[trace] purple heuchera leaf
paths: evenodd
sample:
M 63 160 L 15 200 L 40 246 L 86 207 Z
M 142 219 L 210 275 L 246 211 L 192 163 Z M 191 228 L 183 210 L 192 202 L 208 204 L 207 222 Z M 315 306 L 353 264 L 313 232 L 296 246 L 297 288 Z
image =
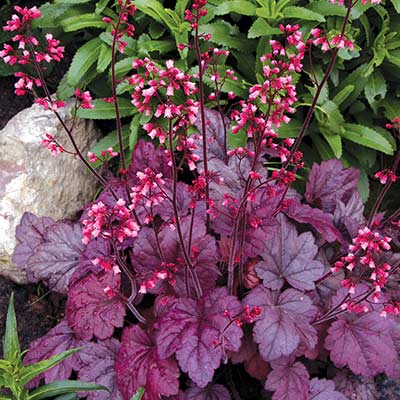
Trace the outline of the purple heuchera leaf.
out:
M 119 341 L 113 338 L 104 341 L 100 341 L 96 343 L 87 343 L 79 353 L 80 363 L 78 376 L 79 380 L 86 382 L 94 382 L 108 388 L 110 392 L 104 391 L 86 392 L 87 400 L 121 400 L 123 399 L 116 385 L 115 378 L 115 369 L 114 367 L 115 361 L 120 345 Z
M 178 378 L 180 374 L 176 360 L 172 357 L 165 359 L 160 359 L 157 350 L 154 339 L 150 334 L 139 327 L 134 325 L 124 330 L 119 352 L 117 356 L 115 365 L 117 386 L 122 394 L 124 400 L 129 400 L 141 386 L 145 389 L 143 400 L 155 400 L 160 399 L 161 395 L 168 396 L 173 396 L 178 394 L 179 386 Z
M 278 291 L 272 291 L 260 285 L 248 294 L 243 300 L 243 304 L 251 306 L 260 306 L 263 310 L 262 314 L 258 318 L 253 329 L 254 341 L 259 344 L 260 355 L 267 361 L 271 361 L 283 356 L 289 356 L 296 350 L 300 343 L 304 344 L 308 349 L 314 348 L 317 342 L 316 330 L 310 324 L 316 314 L 317 310 L 313 305 L 309 297 L 302 293 L 294 289 L 288 289 L 281 293 Z
M 212 379 L 215 369 L 219 367 L 220 363 L 224 356 L 226 351 L 239 351 L 243 330 L 235 324 L 230 324 L 230 318 L 224 314 L 228 312 L 232 317 L 239 315 L 241 311 L 241 305 L 235 296 L 228 295 L 226 288 L 219 288 L 207 293 L 198 301 L 188 298 L 177 298 L 172 306 L 162 315 L 158 324 L 157 345 L 160 356 L 164 359 L 175 353 L 181 369 L 189 374 L 190 378 L 200 387 L 204 388 Z
M 155 172 L 163 174 L 163 178 L 172 178 L 172 172 L 171 168 L 168 164 L 168 159 L 164 151 L 161 147 L 157 148 L 150 142 L 147 142 L 143 140 L 139 140 L 134 149 L 132 156 L 132 161 L 129 167 L 128 172 L 128 176 L 130 180 L 134 184 L 138 183 L 139 179 L 136 175 L 136 172 L 143 171 L 147 168 L 149 168 Z
M 264 286 L 274 290 L 281 289 L 285 281 L 295 288 L 301 290 L 311 290 L 315 288 L 314 282 L 323 275 L 325 267 L 321 262 L 315 259 L 318 251 L 314 238 L 311 232 L 305 232 L 299 235 L 294 225 L 287 221 L 286 216 L 280 215 L 277 217 L 279 224 L 274 240 L 266 240 L 264 250 L 261 254 L 263 260 L 256 267 L 257 275 L 263 280 Z
M 32 342 L 29 347 L 29 350 L 24 359 L 24 365 L 29 365 L 52 357 L 65 351 L 83 346 L 85 342 L 77 338 L 72 330 L 68 325 L 65 319 L 53 328 L 44 336 Z M 53 367 L 36 378 L 30 383 L 30 387 L 37 386 L 41 378 L 44 377 L 46 383 L 52 382 L 58 380 L 62 380 L 69 379 L 73 369 L 78 370 L 80 362 L 79 353 L 76 353 L 64 360 L 59 364 Z
M 245 257 L 256 257 L 261 254 L 265 246 L 266 241 L 272 239 L 276 232 L 277 223 L 273 215 L 275 209 L 279 202 L 279 194 L 271 196 L 269 196 L 259 191 L 256 194 L 254 201 L 249 202 L 246 211 L 246 218 L 247 224 L 244 239 L 244 253 Z M 237 213 L 237 205 L 228 204 L 227 206 L 222 205 L 224 200 L 216 200 L 217 206 L 217 218 L 212 221 L 212 226 L 215 231 L 222 236 L 231 236 Z M 233 197 L 239 201 L 243 193 L 238 191 Z M 278 187 L 277 192 L 281 190 Z
M 346 229 L 351 238 L 355 237 L 357 234 L 358 228 L 363 224 L 365 220 L 363 215 L 364 211 L 364 206 L 362 202 L 361 196 L 359 192 L 355 191 L 350 198 L 346 203 L 340 200 L 337 202 L 333 217 L 334 217 L 334 223 L 343 233 Z
M 207 160 L 209 161 L 215 158 L 223 161 L 225 157 L 224 144 L 224 124 L 222 118 L 221 113 L 215 110 L 205 108 L 206 129 L 207 145 Z M 197 149 L 195 150 L 195 154 L 199 156 L 201 161 L 203 161 L 203 143 L 201 135 L 202 125 L 201 117 L 199 116 L 196 121 L 195 126 L 199 131 L 199 135 L 197 135 L 196 140 Z M 230 122 L 228 118 L 224 117 L 225 125 L 227 129 Z
M 361 376 L 352 374 L 351 372 L 346 369 L 343 369 L 338 372 L 334 378 L 337 390 L 346 396 L 346 399 L 357 400 L 375 400 L 380 399 L 380 395 L 379 395 L 373 378 L 368 378 Z
M 184 396 L 184 400 L 231 400 L 231 396 L 225 386 L 218 384 L 211 384 L 203 388 L 201 388 L 195 385 L 193 385 L 185 391 Z
M 398 362 L 397 353 L 391 335 L 391 329 L 392 325 L 390 320 L 380 317 L 379 312 L 370 312 L 361 316 L 353 317 L 345 317 L 333 322 L 329 329 L 325 342 L 326 349 L 330 351 L 330 357 L 334 364 L 339 368 L 347 366 L 355 373 L 370 377 L 382 372 L 391 373 Z
M 107 259 L 111 254 L 111 245 L 109 241 L 100 237 L 90 241 L 85 248 L 81 254 L 79 259 L 78 266 L 75 271 L 70 280 L 70 285 L 75 283 L 78 280 L 90 273 L 99 273 L 103 271 L 102 267 L 98 264 L 94 265 L 92 261 L 97 258 L 102 258 Z
M 124 317 L 126 313 L 124 300 L 118 294 L 120 283 L 120 275 L 115 273 L 111 272 L 100 275 L 91 274 L 79 280 L 69 288 L 66 310 L 67 318 L 69 325 L 73 328 L 75 333 L 79 338 L 87 340 L 92 339 L 93 335 L 102 340 L 111 337 L 116 327 L 122 327 L 124 323 Z M 103 290 L 108 287 L 111 288 L 116 295 L 112 298 Z
M 310 383 L 310 396 L 309 400 L 347 400 L 347 397 L 341 393 L 335 390 L 335 382 L 325 379 L 313 378 Z
M 185 284 L 185 264 L 183 255 L 178 238 L 177 231 L 166 226 L 157 234 L 162 255 L 159 251 L 154 230 L 149 228 L 143 228 L 135 242 L 131 258 L 134 269 L 141 274 L 140 278 L 144 281 L 149 278 L 153 277 L 155 272 L 166 269 L 161 266 L 162 262 L 171 263 L 176 266 L 177 272 L 173 273 L 173 277 L 176 282 L 171 286 L 177 295 L 186 295 Z M 191 252 L 193 256 L 193 264 L 197 273 L 203 289 L 205 290 L 214 288 L 219 272 L 216 264 L 218 260 L 216 256 L 217 253 L 215 239 L 211 236 L 206 234 L 205 223 L 201 220 L 195 218 L 193 226 L 192 247 Z M 181 219 L 182 234 L 187 248 L 191 222 L 191 218 Z M 153 292 L 160 292 L 161 288 L 158 285 Z M 167 280 L 159 282 L 164 291 L 163 282 L 167 283 Z M 193 289 L 191 282 L 189 287 Z
M 311 207 L 309 205 L 300 203 L 299 199 L 294 199 L 288 209 L 284 210 L 285 214 L 290 218 L 300 223 L 309 225 L 322 236 L 322 238 L 329 242 L 334 242 L 336 241 L 343 242 L 344 240 L 340 232 L 333 224 L 333 220 L 331 215 L 325 213 L 319 209 Z
M 346 203 L 357 189 L 359 175 L 359 171 L 353 168 L 343 168 L 343 164 L 339 160 L 333 159 L 334 160 L 323 161 L 320 165 L 314 164 L 309 175 L 305 195 L 307 202 L 316 206 L 326 212 L 333 213 L 339 200 Z
M 29 282 L 36 283 L 39 279 L 34 277 L 32 272 L 28 266 L 30 257 L 33 255 L 39 245 L 44 242 L 44 233 L 47 228 L 55 222 L 52 218 L 44 217 L 38 217 L 31 213 L 25 212 L 19 224 L 16 228 L 16 235 L 17 243 L 13 255 L 12 260 L 15 265 L 26 272 Z
M 274 392 L 271 400 L 309 400 L 309 387 L 310 389 L 309 373 L 303 364 L 299 362 L 295 362 L 287 357 L 282 357 L 272 362 L 271 363 L 272 370 L 269 374 L 265 383 L 265 389 Z
M 26 268 L 30 270 L 35 279 L 44 281 L 49 288 L 57 292 L 66 294 L 70 278 L 77 268 L 80 256 L 85 246 L 83 245 L 81 240 L 82 236 L 81 231 L 80 224 L 69 221 L 59 221 L 49 226 L 48 226 L 44 233 L 44 241 L 37 247 L 35 252 L 30 258 Z

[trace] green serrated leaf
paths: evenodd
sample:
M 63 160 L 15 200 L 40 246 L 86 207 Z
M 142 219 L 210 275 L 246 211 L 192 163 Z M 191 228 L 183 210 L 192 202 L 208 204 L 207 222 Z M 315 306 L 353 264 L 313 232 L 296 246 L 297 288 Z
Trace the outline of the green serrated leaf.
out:
M 184 19 L 185 14 L 184 14 L 187 7 L 189 3 L 189 0 L 177 0 L 175 8 L 175 12 L 182 18 L 180 19 Z
M 86 14 L 82 14 L 63 19 L 60 22 L 65 32 L 71 32 L 86 28 L 100 28 L 104 29 L 109 25 L 102 20 L 101 16 L 91 13 Z
M 400 13 L 400 0 L 391 0 L 391 2 L 393 5 L 397 13 Z
M 220 4 L 214 11 L 216 15 L 225 15 L 233 12 L 242 15 L 252 16 L 256 15 L 256 11 L 257 7 L 251 2 L 243 0 L 233 0 L 229 1 L 226 1 Z
M 81 78 L 97 60 L 99 49 L 103 42 L 100 38 L 94 38 L 79 48 L 75 54 L 72 61 L 70 68 L 68 72 L 68 83 L 73 86 L 77 86 Z
M 379 102 L 379 106 L 383 108 L 383 111 L 385 116 L 389 121 L 393 121 L 397 116 L 400 116 L 400 101 L 392 97 L 387 97 Z
M 263 18 L 260 17 L 256 19 L 256 20 L 250 28 L 248 32 L 248 37 L 249 39 L 256 38 L 262 36 L 268 36 L 276 34 L 280 34 L 281 32 L 279 28 L 275 28 L 269 25 L 267 21 Z
M 386 154 L 393 155 L 394 151 L 393 147 L 387 139 L 377 131 L 365 126 L 356 124 L 349 123 L 345 123 L 341 130 L 341 136 L 346 139 L 362 145 L 382 152 Z
M 284 8 L 282 13 L 285 18 L 293 18 L 312 21 L 325 22 L 325 17 L 321 14 L 303 7 L 294 6 L 290 6 Z
M 14 294 L 12 293 L 11 295 L 7 313 L 6 322 L 6 327 L 5 334 L 3 338 L 3 347 L 4 359 L 10 362 L 16 361 L 16 360 L 21 352 L 18 335 L 17 323 L 14 306 Z
M 316 134 L 313 134 L 309 136 L 311 136 L 313 144 L 314 144 L 322 160 L 327 160 L 331 159 L 335 157 L 333 152 L 331 148 L 325 140 L 322 140 L 320 136 Z
M 341 7 L 336 4 L 333 4 L 328 1 L 322 0 L 318 0 L 308 5 L 307 8 L 324 16 L 337 16 L 344 17 L 346 13 L 346 9 L 345 7 Z
M 91 149 L 92 152 L 99 156 L 100 156 L 102 150 L 112 147 L 115 149 L 119 148 L 118 134 L 116 130 L 110 132 L 104 137 L 97 142 Z M 130 129 L 129 125 L 122 126 L 122 134 L 124 149 L 128 146 L 129 141 Z M 98 164 L 94 163 L 93 166 L 98 167 L 101 163 L 99 162 Z
M 76 348 L 65 351 L 50 358 L 33 364 L 22 367 L 20 371 L 19 378 L 21 385 L 24 385 L 31 381 L 33 378 L 46 371 L 53 367 L 80 350 L 80 348 Z
M 124 77 L 127 73 L 133 69 L 132 64 L 136 57 L 128 57 L 116 62 L 115 67 L 115 71 L 117 79 L 120 79 Z
M 109 65 L 110 65 L 112 57 L 112 50 L 108 45 L 104 44 L 102 44 L 100 48 L 99 56 L 97 64 L 97 72 L 100 73 L 104 72 Z
M 369 78 L 365 86 L 364 92 L 369 104 L 373 107 L 376 105 L 377 101 L 385 98 L 387 90 L 386 82 L 384 76 L 380 72 L 376 70 Z
M 115 119 L 115 112 L 114 103 L 107 103 L 99 99 L 91 101 L 95 108 L 91 109 L 84 109 L 80 108 L 77 113 L 78 117 L 86 119 Z M 118 100 L 120 117 L 127 117 L 131 115 L 135 114 L 136 111 L 129 99 L 119 98 Z
M 28 400 L 39 400 L 56 396 L 63 394 L 71 393 L 75 393 L 79 391 L 92 391 L 101 390 L 108 391 L 108 389 L 104 386 L 93 383 L 76 381 L 72 380 L 66 380 L 62 381 L 56 381 L 43 386 L 37 389 L 30 393 Z
M 141 400 L 143 396 L 144 392 L 144 388 L 139 388 L 136 393 L 132 396 L 131 400 Z
M 67 11 L 71 9 L 71 5 L 67 4 L 55 4 L 45 3 L 40 7 L 41 17 L 32 21 L 30 26 L 35 29 L 39 27 L 42 28 L 55 28 L 60 26 L 58 21 L 63 15 L 67 13 Z
M 354 89 L 354 85 L 351 84 L 346 86 L 336 94 L 332 100 L 339 108 L 341 105 L 353 91 Z
M 130 127 L 129 143 L 129 147 L 132 151 L 133 150 L 138 140 L 138 135 L 140 124 L 141 116 L 142 115 L 139 114 L 135 115 L 131 122 Z
M 330 147 L 335 157 L 339 159 L 342 155 L 343 150 L 342 147 L 342 143 L 341 136 L 336 134 L 331 134 L 328 130 L 321 128 L 321 132 L 325 140 L 326 140 Z
M 295 119 L 293 119 L 288 123 L 290 124 L 283 124 L 279 127 L 278 131 L 278 135 L 280 139 L 287 138 L 293 138 L 297 137 L 300 131 L 302 126 L 301 122 Z
M 163 54 L 171 52 L 176 49 L 176 44 L 171 40 L 152 40 L 147 34 L 143 34 L 139 37 L 138 44 L 138 56 L 148 56 L 152 52 L 157 52 Z
M 95 12 L 98 15 L 100 15 L 108 5 L 108 2 L 109 4 L 110 0 L 100 0 L 98 1 L 97 2 Z
M 232 25 L 227 22 L 220 20 L 220 21 L 213 23 L 198 26 L 200 34 L 211 34 L 211 41 L 219 45 L 224 46 L 238 50 L 238 51 L 247 52 L 254 50 L 255 43 L 243 37 L 240 33 L 237 27 Z

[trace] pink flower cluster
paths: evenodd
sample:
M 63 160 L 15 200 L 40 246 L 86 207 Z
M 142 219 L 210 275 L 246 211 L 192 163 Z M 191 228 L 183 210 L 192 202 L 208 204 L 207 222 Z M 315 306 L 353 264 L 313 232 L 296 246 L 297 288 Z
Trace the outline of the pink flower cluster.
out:
M 111 158 L 118 156 L 118 152 L 115 152 L 113 148 L 113 147 L 110 146 L 107 150 L 103 150 L 100 152 L 100 156 L 98 156 L 94 153 L 89 151 L 88 154 L 90 164 L 91 163 L 95 163 L 99 161 L 104 162 L 110 159 Z
M 57 154 L 65 152 L 65 150 L 61 145 L 57 143 L 55 139 L 52 135 L 47 133 L 46 135 L 45 133 L 45 139 L 41 140 L 41 144 L 49 150 L 50 150 L 53 157 L 57 156 Z
M 340 49 L 343 48 L 348 48 L 349 50 L 353 50 L 354 46 L 353 42 L 344 35 L 340 34 L 334 35 L 330 40 L 327 35 L 327 34 L 318 28 L 311 29 L 311 34 L 313 37 L 312 43 L 316 46 L 321 46 L 321 51 L 325 52 L 334 48 Z
M 94 107 L 95 106 L 91 103 L 92 99 L 92 98 L 89 91 L 81 91 L 78 87 L 75 91 L 75 95 L 82 109 L 93 109 Z
M 379 294 L 385 286 L 391 267 L 388 263 L 381 261 L 383 252 L 391 250 L 390 242 L 392 238 L 383 235 L 377 231 L 374 231 L 367 227 L 358 230 L 358 235 L 352 240 L 353 244 L 349 246 L 349 253 L 337 261 L 332 269 L 332 273 L 345 268 L 351 272 L 358 266 L 364 269 L 369 268 L 370 274 L 369 278 L 372 282 L 375 292 L 373 297 L 376 302 L 379 298 Z M 354 294 L 357 280 L 354 276 L 343 280 L 342 285 L 348 289 L 350 294 Z
M 197 103 L 190 99 L 183 104 L 175 104 L 172 98 L 177 90 L 182 90 L 184 94 L 188 97 L 197 92 L 196 84 L 191 81 L 190 76 L 174 66 L 174 62 L 171 60 L 166 61 L 166 69 L 160 69 L 151 61 L 147 58 L 142 60 L 140 59 L 133 61 L 133 68 L 137 69 L 138 73 L 131 76 L 129 83 L 135 87 L 132 97 L 132 104 L 137 108 L 139 112 L 148 115 L 153 111 L 156 118 L 163 117 L 168 119 L 179 118 L 182 126 L 192 125 L 196 120 L 197 108 Z
M 92 205 L 87 214 L 88 218 L 83 220 L 83 236 L 82 241 L 85 245 L 93 238 L 102 237 L 108 239 L 116 239 L 121 243 L 126 239 L 136 237 L 140 229 L 139 226 L 131 215 L 129 209 L 125 206 L 126 202 L 122 199 L 119 199 L 112 207 L 108 207 L 104 203 L 100 201 Z
M 129 0 L 118 0 L 118 3 L 121 8 L 121 10 L 119 14 L 119 18 L 117 22 L 113 21 L 110 17 L 104 17 L 103 21 L 111 25 L 112 26 L 111 35 L 114 36 L 120 53 L 124 53 L 125 49 L 128 44 L 127 40 L 123 40 L 124 34 L 128 37 L 134 36 L 135 29 L 134 25 L 128 22 L 129 17 L 134 15 L 136 8 L 134 4 Z
M 140 286 L 139 293 L 146 294 L 150 290 L 156 287 L 157 284 L 160 280 L 168 282 L 171 286 L 175 285 L 176 281 L 174 276 L 178 271 L 178 267 L 174 263 L 170 263 L 162 262 L 160 270 L 156 271 L 157 272 L 152 273 L 152 276 L 143 282 L 142 282 Z
M 131 196 L 132 202 L 131 209 L 133 209 L 140 204 L 145 207 L 148 208 L 155 206 L 161 203 L 166 199 L 166 195 L 163 187 L 165 184 L 162 173 L 155 173 L 151 168 L 147 168 L 143 171 L 138 171 L 136 175 L 140 182 L 135 186 L 131 188 Z

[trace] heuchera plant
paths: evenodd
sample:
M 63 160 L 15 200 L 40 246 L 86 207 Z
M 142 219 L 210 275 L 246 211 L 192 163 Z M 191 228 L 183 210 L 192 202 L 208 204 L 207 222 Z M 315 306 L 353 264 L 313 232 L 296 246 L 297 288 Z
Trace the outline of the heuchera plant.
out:
M 226 50 L 206 47 L 211 35 L 198 33 L 199 19 L 206 15 L 206 0 L 195 0 L 185 15 L 193 30 L 193 42 L 178 45 L 193 52 L 200 68 L 193 75 L 179 69 L 171 59 L 161 66 L 146 58 L 133 61 L 134 73 L 127 78 L 132 87 L 132 106 L 154 122 L 143 124 L 150 139 L 139 141 L 130 161 L 124 156 L 114 69 L 112 75 L 113 98 L 103 100 L 114 103 L 119 140 L 120 171 L 111 178 L 102 175 L 92 166 L 99 161 L 95 154 L 82 155 L 74 140 L 73 130 L 59 117 L 73 149 L 63 149 L 54 137 L 45 136 L 43 143 L 54 155 L 67 151 L 81 160 L 105 188 L 96 200 L 86 206 L 79 221 L 56 221 L 26 213 L 16 231 L 18 243 L 13 262 L 26 272 L 31 282 L 44 281 L 51 289 L 68 295 L 65 320 L 32 344 L 24 362 L 33 363 L 67 349 L 84 346 L 82 351 L 42 375 L 46 382 L 68 378 L 74 370 L 79 378 L 107 385 L 111 393 L 91 392 L 88 399 L 130 399 L 141 386 L 145 389 L 143 399 L 237 399 L 247 397 L 232 377 L 240 377 L 258 388 L 257 399 L 265 395 L 260 386 L 272 393 L 272 400 L 342 400 L 358 391 L 357 374 L 369 378 L 381 373 L 400 378 L 400 299 L 398 291 L 400 256 L 398 250 L 399 210 L 389 213 L 381 211 L 382 201 L 397 177 L 400 152 L 391 167 L 375 174 L 384 186 L 367 219 L 357 188 L 359 171 L 345 168 L 338 159 L 312 165 L 303 196 L 290 187 L 304 166 L 299 145 L 312 118 L 320 94 L 341 48 L 354 46 L 346 36 L 353 0 L 337 2 L 347 8 L 339 36 L 328 38 L 319 28 L 305 33 L 296 25 L 280 26 L 282 36 L 270 41 L 270 52 L 262 57 L 265 82 L 249 88 L 248 99 L 238 99 L 234 93 L 222 94 L 221 87 L 236 74 L 230 70 L 220 77 L 216 67 L 221 58 L 230 56 Z M 63 49 L 58 41 L 47 34 L 45 43 L 39 43 L 30 30 L 30 21 L 41 16 L 37 9 L 18 8 L 4 29 L 14 31 L 18 49 L 6 44 L 0 55 L 5 62 L 27 65 L 27 72 L 17 74 L 16 94 L 33 93 L 36 102 L 54 112 L 65 105 L 51 96 L 41 73 L 48 63 L 62 59 Z M 315 80 L 315 96 L 297 139 L 279 139 L 279 127 L 289 122 L 297 104 L 295 81 L 314 45 L 330 53 L 331 61 L 321 81 Z M 128 0 L 117 3 L 118 20 L 105 19 L 113 28 L 113 54 L 124 49 L 124 37 L 135 34 L 131 20 L 136 7 Z M 77 87 L 75 109 L 91 106 L 91 94 Z M 229 145 L 236 135 L 246 135 L 247 147 Z M 204 90 L 203 79 L 208 75 L 216 86 L 211 94 Z M 398 118 L 386 127 L 397 136 L 400 130 Z M 103 151 L 101 162 L 119 154 L 111 148 Z M 266 161 L 279 161 L 279 169 L 267 169 Z

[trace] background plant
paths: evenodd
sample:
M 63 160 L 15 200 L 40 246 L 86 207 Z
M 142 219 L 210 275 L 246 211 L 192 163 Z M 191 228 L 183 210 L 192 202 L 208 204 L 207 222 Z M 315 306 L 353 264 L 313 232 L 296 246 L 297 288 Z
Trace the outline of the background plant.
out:
M 351 12 L 352 25 L 347 34 L 356 44 L 354 50 L 342 49 L 322 96 L 302 147 L 307 165 L 334 157 L 339 158 L 347 165 L 357 166 L 361 172 L 360 188 L 364 201 L 368 198 L 369 186 L 367 175 L 386 162 L 384 155 L 393 155 L 397 144 L 381 127 L 385 118 L 391 120 L 399 113 L 400 106 L 396 84 L 399 67 L 400 40 L 398 36 L 399 4 L 395 1 L 372 7 L 359 1 Z M 230 50 L 230 56 L 218 66 L 218 70 L 234 69 L 238 74 L 238 80 L 225 83 L 222 91 L 232 91 L 245 98 L 248 87 L 262 80 L 259 57 L 268 50 L 270 38 L 279 33 L 278 24 L 299 22 L 306 37 L 316 26 L 332 35 L 337 31 L 344 16 L 344 9 L 323 0 L 313 1 L 260 1 L 232 0 L 208 2 L 208 14 L 201 24 L 200 31 L 209 33 L 213 44 Z M 59 34 L 64 29 L 63 42 L 73 39 L 83 43 L 77 52 L 70 69 L 59 86 L 58 94 L 63 100 L 72 95 L 75 86 L 86 86 L 99 97 L 110 97 L 111 38 L 109 32 L 110 26 L 101 20 L 104 16 L 115 19 L 111 1 L 81 1 L 59 0 L 41 7 L 43 18 L 36 25 Z M 190 28 L 183 15 L 187 1 L 163 4 L 157 0 L 137 2 L 137 30 L 135 39 L 129 37 L 124 54 L 118 54 L 116 69 L 117 79 L 122 79 L 130 72 L 132 60 L 136 57 L 151 56 L 154 61 L 180 57 L 179 67 L 186 71 L 194 69 L 195 60 L 186 49 L 178 52 L 176 44 L 188 42 Z M 326 53 L 314 51 L 312 55 L 313 62 L 317 67 L 313 73 L 307 57 L 301 83 L 298 87 L 300 107 L 290 125 L 281 129 L 280 136 L 295 137 L 315 91 L 313 80 L 320 80 L 330 58 Z M 122 116 L 126 117 L 123 131 L 126 148 L 132 150 L 139 136 L 144 133 L 140 126 L 140 118 L 129 105 L 128 85 L 122 81 L 118 88 Z M 79 116 L 97 119 L 114 119 L 113 105 L 96 100 L 94 110 L 79 110 Z M 118 144 L 115 130 L 93 150 L 98 153 L 99 149 Z M 214 90 L 213 82 L 206 80 L 208 94 Z M 364 146 L 364 151 L 358 151 L 358 145 Z

